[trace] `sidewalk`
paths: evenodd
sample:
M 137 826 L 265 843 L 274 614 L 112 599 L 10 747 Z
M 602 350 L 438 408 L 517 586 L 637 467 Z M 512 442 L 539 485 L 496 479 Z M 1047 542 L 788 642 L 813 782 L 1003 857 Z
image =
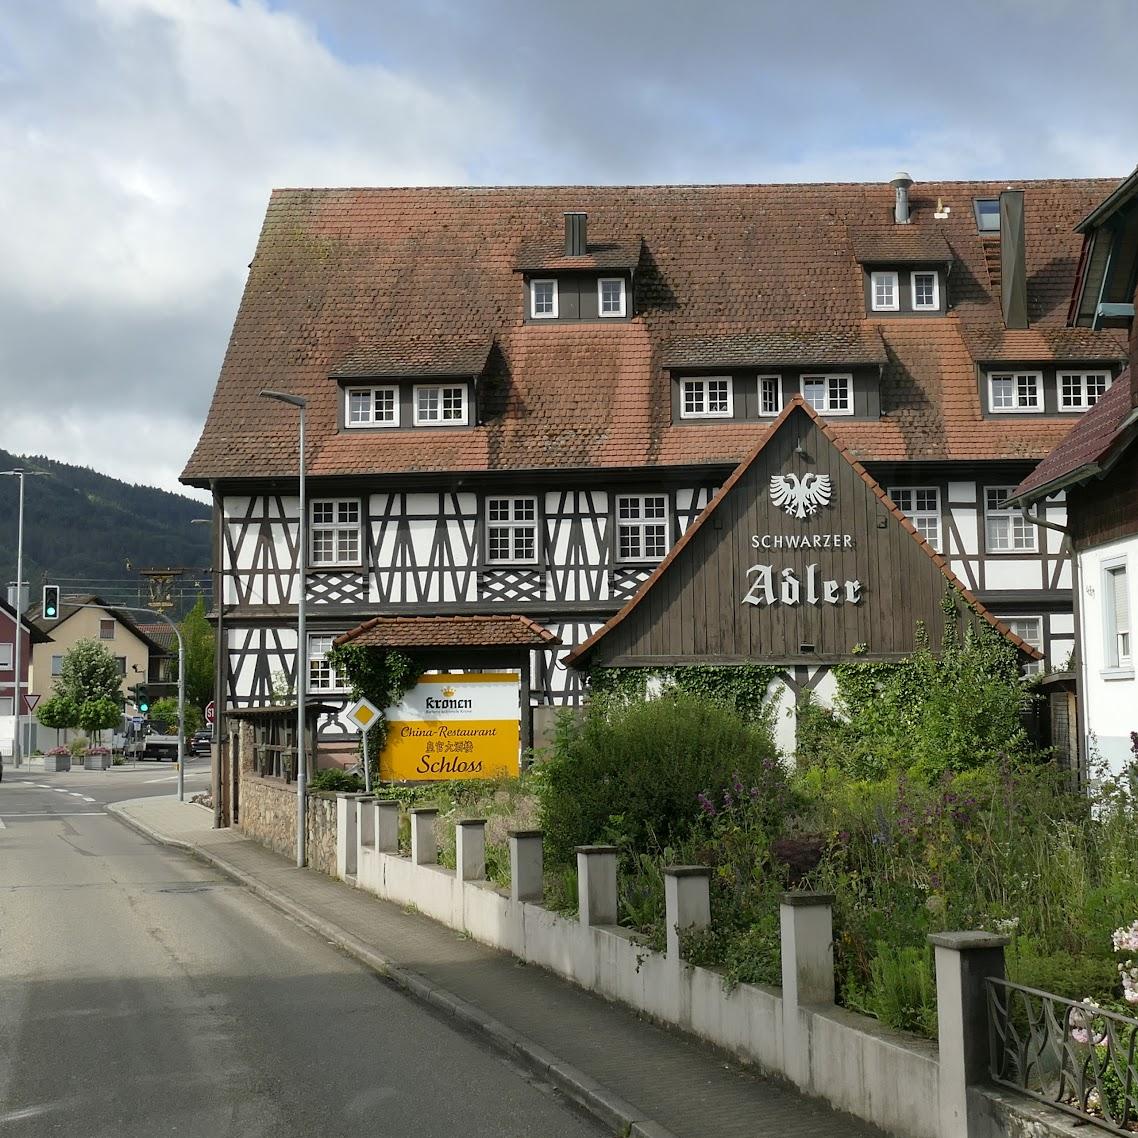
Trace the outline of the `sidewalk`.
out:
M 163 796 L 111 804 L 107 811 L 154 840 L 191 851 L 414 996 L 458 1018 L 462 1024 L 534 1070 L 615 1130 L 639 1138 L 868 1138 L 882 1132 L 776 1083 L 760 1078 L 710 1048 L 642 1020 L 629 1011 L 410 912 L 310 870 L 303 870 L 232 830 L 213 830 L 210 811 Z

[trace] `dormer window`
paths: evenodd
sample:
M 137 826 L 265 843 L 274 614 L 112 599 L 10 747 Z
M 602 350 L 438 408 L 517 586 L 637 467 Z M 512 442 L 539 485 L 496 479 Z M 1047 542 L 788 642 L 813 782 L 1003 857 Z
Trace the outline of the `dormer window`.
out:
M 775 417 L 782 411 L 782 381 L 780 375 L 760 375 L 757 382 L 758 386 L 758 395 L 759 413 L 761 417 Z
M 848 374 L 831 374 L 829 375 L 805 375 L 801 377 L 802 393 L 807 402 L 817 411 L 832 415 L 853 415 L 852 390 L 852 376 Z
M 1042 382 L 1042 374 L 1038 372 L 989 373 L 989 410 L 993 413 L 1041 413 L 1044 409 Z
M 1105 393 L 1110 386 L 1111 376 L 1106 372 L 1058 372 L 1059 408 L 1063 412 L 1085 411 L 1094 405 Z
M 467 400 L 467 389 L 465 385 L 415 385 L 413 394 L 414 418 L 414 426 L 459 426 L 466 425 L 468 417 Z
M 397 386 L 386 385 L 375 387 L 348 388 L 346 392 L 346 404 L 345 425 L 350 428 L 371 427 L 397 427 L 399 423 L 399 395 Z
M 939 311 L 940 306 L 939 287 L 939 274 L 935 271 L 913 271 L 910 276 L 911 298 L 912 307 L 914 311 Z
M 681 399 L 680 410 L 681 418 L 731 418 L 733 414 L 733 388 L 732 377 L 706 377 L 683 379 L 681 386 Z
M 531 316 L 535 319 L 556 319 L 558 315 L 558 283 L 556 279 L 540 279 L 531 281 Z
M 876 271 L 871 274 L 871 306 L 874 311 L 896 311 L 899 307 L 898 282 L 898 273 L 891 271 Z
M 978 232 L 982 233 L 998 233 L 1000 229 L 1000 217 L 999 198 L 992 199 L 973 199 L 974 210 Z
M 625 282 L 623 278 L 599 278 L 598 283 L 598 310 L 600 317 L 624 317 L 626 313 Z

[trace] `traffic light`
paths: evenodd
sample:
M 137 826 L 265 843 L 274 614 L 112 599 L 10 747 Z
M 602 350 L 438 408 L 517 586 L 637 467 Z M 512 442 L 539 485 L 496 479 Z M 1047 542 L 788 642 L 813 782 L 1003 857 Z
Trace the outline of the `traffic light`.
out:
M 59 619 L 60 609 L 60 587 L 53 585 L 43 585 L 41 613 L 43 620 L 52 621 Z
M 139 714 L 144 715 L 148 714 L 150 705 L 147 687 L 145 684 L 136 684 L 128 689 L 131 695 L 134 704 Z

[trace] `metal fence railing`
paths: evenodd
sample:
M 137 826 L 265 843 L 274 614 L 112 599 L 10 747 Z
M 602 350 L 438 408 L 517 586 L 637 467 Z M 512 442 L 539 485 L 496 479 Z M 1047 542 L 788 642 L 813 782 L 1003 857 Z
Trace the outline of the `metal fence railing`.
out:
M 988 978 L 987 989 L 991 1075 L 994 1081 L 1116 1134 L 1133 1135 L 1138 1124 L 1138 1020 L 1086 1003 L 1081 1003 L 1004 980 Z

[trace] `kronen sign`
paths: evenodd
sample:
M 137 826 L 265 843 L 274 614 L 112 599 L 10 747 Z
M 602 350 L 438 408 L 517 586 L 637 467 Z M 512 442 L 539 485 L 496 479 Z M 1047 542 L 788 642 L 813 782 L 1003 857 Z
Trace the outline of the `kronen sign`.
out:
M 519 675 L 510 673 L 459 673 L 423 676 L 398 705 L 386 710 L 387 736 L 380 757 L 380 776 L 382 780 L 402 781 L 492 778 L 519 774 L 520 734 Z
M 778 571 L 772 564 L 754 564 L 745 571 L 755 578 L 740 603 L 758 606 L 811 604 L 858 604 L 862 596 L 862 583 L 855 579 L 837 580 L 823 577 L 818 563 L 806 565 L 804 576 L 789 566 Z M 810 519 L 823 507 L 830 505 L 833 494 L 830 477 L 809 472 L 799 478 L 797 474 L 771 475 L 769 487 L 770 499 L 789 515 L 803 521 Z M 759 534 L 751 535 L 751 547 L 758 549 L 853 549 L 853 535 L 841 533 L 816 533 L 783 535 Z

